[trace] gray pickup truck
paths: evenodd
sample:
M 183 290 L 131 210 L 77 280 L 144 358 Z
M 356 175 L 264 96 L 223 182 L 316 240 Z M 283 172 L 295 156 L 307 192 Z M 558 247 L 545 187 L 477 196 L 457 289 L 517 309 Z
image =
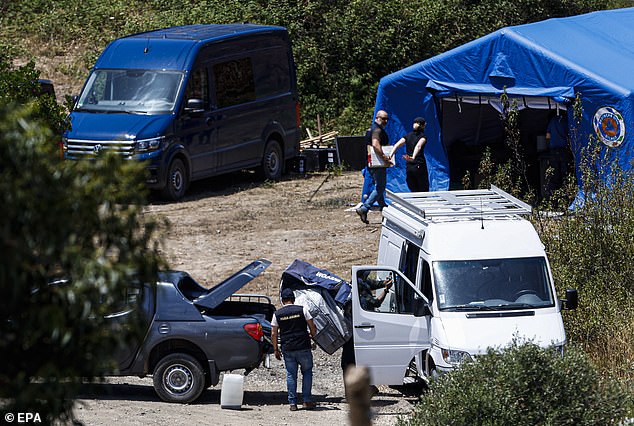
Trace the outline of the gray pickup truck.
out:
M 161 399 L 168 402 L 188 403 L 197 399 L 205 388 L 218 384 L 220 372 L 245 369 L 246 374 L 261 364 L 271 352 L 270 337 L 270 321 L 275 310 L 268 297 L 260 295 L 239 295 L 233 294 L 263 272 L 270 264 L 269 260 L 259 259 L 210 289 L 204 288 L 187 273 L 178 271 L 160 272 L 157 285 L 142 285 L 128 289 L 128 308 L 106 317 L 114 329 L 126 327 L 134 316 L 140 314 L 145 332 L 142 341 L 130 342 L 114 355 L 119 369 L 111 375 L 120 376 L 153 376 L 154 388 Z

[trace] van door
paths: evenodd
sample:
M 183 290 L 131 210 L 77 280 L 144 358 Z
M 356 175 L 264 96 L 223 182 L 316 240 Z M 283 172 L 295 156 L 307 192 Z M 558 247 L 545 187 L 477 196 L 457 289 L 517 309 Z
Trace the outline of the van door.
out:
M 252 61 L 250 56 L 234 58 L 213 64 L 211 68 L 213 75 L 214 98 L 218 115 L 221 121 L 217 123 L 218 129 L 218 163 L 220 171 L 225 170 L 234 170 L 240 166 L 252 166 L 259 163 L 262 155 L 263 145 L 261 138 L 264 128 L 271 112 L 266 110 L 266 106 L 256 102 L 256 95 Z
M 379 250 L 377 262 L 380 265 L 388 265 L 393 267 L 397 267 L 400 265 L 403 254 L 405 239 L 401 236 L 383 225 L 379 245 Z
M 422 351 L 429 349 L 430 345 L 429 331 L 431 316 L 414 317 L 415 299 L 421 299 L 428 305 L 428 299 L 400 272 L 396 268 L 385 266 L 362 267 L 354 266 L 352 273 L 353 336 L 355 351 L 356 364 L 370 368 L 372 384 L 402 385 L 406 370 L 413 358 Z
M 210 89 L 207 68 L 203 66 L 197 66 L 190 74 L 183 97 L 181 111 L 181 118 L 178 122 L 176 132 L 180 137 L 189 152 L 191 163 L 193 179 L 212 174 L 217 166 L 216 144 L 217 136 L 217 129 L 210 105 Z M 191 99 L 197 99 L 202 101 L 202 109 L 196 110 L 189 110 L 186 103 Z

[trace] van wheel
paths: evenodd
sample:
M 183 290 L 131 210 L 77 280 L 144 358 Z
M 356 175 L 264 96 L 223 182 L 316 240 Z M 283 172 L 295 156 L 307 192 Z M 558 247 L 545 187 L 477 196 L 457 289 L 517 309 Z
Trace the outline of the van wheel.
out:
M 153 382 L 155 390 L 158 395 L 164 402 L 189 403 L 197 399 L 201 394 L 205 387 L 205 374 L 199 362 L 193 357 L 187 354 L 178 353 L 168 355 L 159 361 L 153 375 Z
M 186 169 L 183 163 L 180 159 L 174 159 L 170 164 L 168 171 L 166 185 L 163 191 L 163 197 L 168 200 L 175 201 L 180 200 L 184 195 L 188 186 L 188 179 Z
M 265 147 L 262 163 L 262 172 L 263 178 L 267 180 L 278 181 L 281 179 L 283 164 L 282 151 L 278 142 L 274 140 L 270 140 Z

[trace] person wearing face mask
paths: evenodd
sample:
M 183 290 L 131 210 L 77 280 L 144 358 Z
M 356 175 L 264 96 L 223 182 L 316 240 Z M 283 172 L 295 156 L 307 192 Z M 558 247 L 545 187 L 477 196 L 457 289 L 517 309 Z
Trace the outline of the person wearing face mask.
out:
M 429 185 L 428 172 L 424 152 L 424 148 L 427 141 L 424 132 L 426 124 L 425 118 L 420 117 L 416 117 L 413 123 L 413 130 L 401 138 L 394 146 L 390 159 L 391 161 L 398 148 L 405 144 L 407 153 L 403 157 L 406 161 L 406 182 L 411 192 L 425 192 L 429 191 Z

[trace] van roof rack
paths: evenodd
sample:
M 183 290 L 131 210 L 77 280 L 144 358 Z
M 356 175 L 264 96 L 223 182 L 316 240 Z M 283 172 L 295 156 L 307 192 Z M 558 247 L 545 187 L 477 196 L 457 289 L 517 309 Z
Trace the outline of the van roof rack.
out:
M 522 215 L 529 215 L 532 211 L 532 207 L 509 194 L 492 184 L 490 189 L 484 189 L 428 192 L 397 193 L 386 191 L 387 198 L 392 202 L 390 206 L 409 214 L 414 214 L 424 219 L 438 217 L 471 217 L 475 218 L 495 216 Z

